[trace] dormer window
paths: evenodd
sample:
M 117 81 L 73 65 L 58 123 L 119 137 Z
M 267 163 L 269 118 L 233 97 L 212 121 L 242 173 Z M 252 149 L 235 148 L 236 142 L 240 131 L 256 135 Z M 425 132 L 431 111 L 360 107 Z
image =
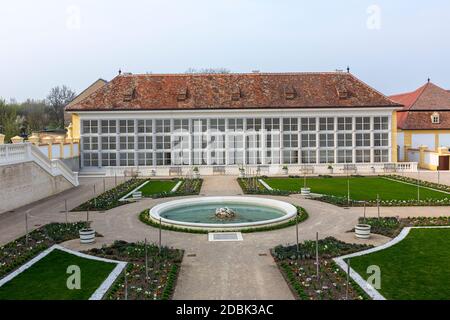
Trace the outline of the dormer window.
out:
M 349 97 L 349 93 L 345 85 L 340 85 L 336 87 L 337 92 L 339 99 L 347 99 Z
M 436 112 L 431 115 L 431 120 L 433 124 L 439 124 L 440 122 L 440 118 L 439 113 Z
M 235 87 L 232 92 L 232 101 L 238 101 L 241 97 L 241 91 L 239 87 Z
M 123 95 L 123 100 L 124 102 L 128 102 L 132 100 L 135 96 L 135 88 L 131 88 L 127 90 L 126 90 L 124 94 Z
M 296 92 L 294 87 L 292 86 L 286 86 L 284 89 L 285 99 L 288 100 L 292 100 L 296 98 Z
M 178 91 L 177 98 L 178 101 L 185 101 L 187 99 L 188 95 L 188 91 L 186 87 L 184 88 L 182 88 Z

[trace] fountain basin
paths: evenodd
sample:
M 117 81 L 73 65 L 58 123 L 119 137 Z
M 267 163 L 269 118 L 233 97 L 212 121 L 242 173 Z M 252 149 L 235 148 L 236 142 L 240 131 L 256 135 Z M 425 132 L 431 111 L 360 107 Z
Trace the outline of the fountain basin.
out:
M 277 200 L 255 197 L 248 197 L 231 196 L 227 197 L 204 197 L 181 199 L 167 202 L 154 206 L 149 212 L 150 219 L 155 222 L 177 227 L 181 228 L 215 230 L 238 230 L 264 226 L 274 225 L 286 222 L 296 217 L 297 212 L 297 208 L 289 203 Z M 235 212 L 235 216 L 231 219 L 220 219 L 215 216 L 217 208 L 230 208 Z

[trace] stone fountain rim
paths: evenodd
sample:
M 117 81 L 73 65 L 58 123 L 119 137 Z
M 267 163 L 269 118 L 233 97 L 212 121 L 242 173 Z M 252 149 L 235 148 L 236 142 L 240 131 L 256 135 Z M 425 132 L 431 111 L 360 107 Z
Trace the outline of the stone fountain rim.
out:
M 200 229 L 237 229 L 253 227 L 257 227 L 277 224 L 288 221 L 295 217 L 297 213 L 297 208 L 288 202 L 272 199 L 256 197 L 236 196 L 212 196 L 210 197 L 199 197 L 178 199 L 158 204 L 150 209 L 149 214 L 150 218 L 156 222 L 160 221 L 166 225 L 170 225 L 179 227 Z M 265 206 L 282 211 L 286 214 L 277 218 L 266 220 L 242 223 L 229 223 L 225 224 L 215 223 L 197 223 L 174 220 L 161 217 L 161 214 L 168 210 L 174 209 L 191 204 L 212 203 L 216 203 L 217 202 L 224 202 L 252 204 L 259 206 Z

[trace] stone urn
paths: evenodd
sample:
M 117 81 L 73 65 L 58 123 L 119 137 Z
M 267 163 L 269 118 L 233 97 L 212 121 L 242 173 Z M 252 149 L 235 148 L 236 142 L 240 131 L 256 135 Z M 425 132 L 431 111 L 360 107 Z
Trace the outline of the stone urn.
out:
M 328 175 L 329 174 L 333 174 L 333 167 L 328 167 L 327 170 Z
M 311 191 L 312 190 L 308 187 L 303 187 L 305 188 L 301 188 L 301 195 L 310 195 Z
M 79 230 L 80 243 L 83 244 L 89 244 L 95 242 L 95 229 L 91 228 L 86 228 Z
M 239 176 L 240 178 L 244 178 L 245 176 L 245 171 L 243 170 L 239 170 Z
M 288 168 L 287 167 L 283 167 L 282 170 L 283 175 L 288 175 Z
M 136 191 L 132 193 L 132 199 L 134 200 L 138 200 L 142 199 L 142 192 L 140 191 Z
M 200 173 L 198 171 L 194 171 L 193 174 L 193 178 L 195 179 L 199 179 L 200 177 Z
M 371 228 L 371 226 L 367 224 L 357 224 L 355 227 L 355 236 L 358 238 L 362 239 L 366 239 L 370 238 Z
M 236 213 L 231 209 L 227 207 L 223 208 L 217 208 L 215 214 L 215 216 L 221 219 L 229 219 L 235 217 Z

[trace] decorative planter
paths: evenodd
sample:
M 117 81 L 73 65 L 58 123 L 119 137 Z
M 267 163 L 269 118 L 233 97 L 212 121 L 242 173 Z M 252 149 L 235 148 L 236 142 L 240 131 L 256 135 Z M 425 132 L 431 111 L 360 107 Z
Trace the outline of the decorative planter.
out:
M 307 187 L 305 188 L 301 188 L 301 195 L 310 195 L 311 190 L 309 190 L 311 189 Z
M 373 167 L 371 167 L 371 173 L 375 173 L 376 171 L 377 170 Z
M 285 175 L 288 175 L 288 169 L 282 169 L 282 173 Z
M 355 227 L 355 235 L 357 238 L 364 239 L 368 239 L 370 236 L 371 230 L 371 226 L 366 224 L 357 224 Z
M 333 174 L 333 168 L 328 168 L 327 171 L 328 174 Z
M 151 170 L 151 176 L 156 176 L 156 170 Z
M 244 178 L 245 176 L 245 171 L 243 170 L 239 170 L 239 176 L 240 178 Z
M 82 244 L 87 244 L 95 242 L 95 230 L 91 228 L 85 228 L 87 229 L 83 229 L 79 230 L 80 242 Z
M 142 192 L 140 191 L 135 191 L 137 192 L 133 192 L 132 195 L 133 200 L 137 200 L 142 199 Z
M 200 177 L 200 175 L 198 171 L 194 171 L 193 174 L 193 178 L 195 179 L 199 179 Z

